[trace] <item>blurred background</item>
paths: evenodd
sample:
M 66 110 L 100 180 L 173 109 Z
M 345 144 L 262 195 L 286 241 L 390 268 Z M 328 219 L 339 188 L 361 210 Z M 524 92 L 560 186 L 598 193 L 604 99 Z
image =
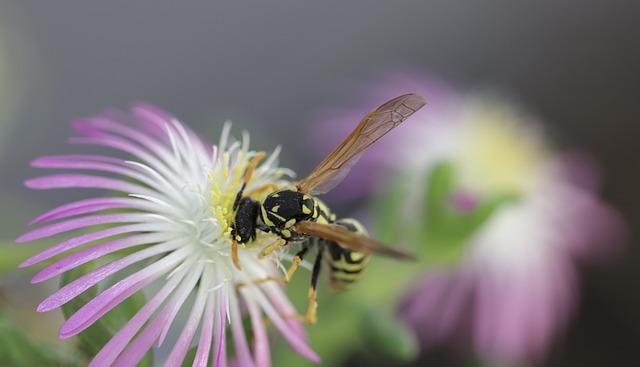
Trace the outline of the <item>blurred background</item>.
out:
M 640 151 L 640 67 L 640 4 L 632 1 L 544 1 L 517 3 L 505 1 L 463 2 L 431 1 L 380 2 L 328 0 L 302 4 L 296 1 L 183 3 L 150 1 L 85 3 L 80 1 L 30 2 L 5 0 L 0 3 L 0 240 L 9 242 L 24 231 L 25 223 L 42 211 L 82 194 L 71 192 L 35 192 L 24 189 L 21 182 L 38 174 L 28 163 L 36 156 L 74 152 L 66 143 L 70 119 L 92 115 L 112 106 L 126 110 L 133 101 L 149 101 L 162 107 L 214 142 L 225 120 L 231 119 L 235 130 L 250 130 L 253 149 L 269 149 L 280 143 L 283 147 L 281 163 L 300 173 L 308 172 L 320 158 L 317 151 L 309 152 L 309 145 L 322 145 L 322 141 L 309 141 L 312 117 L 318 111 L 331 106 L 349 107 L 345 94 L 351 84 L 369 82 L 385 70 L 416 69 L 469 88 L 497 88 L 510 94 L 546 123 L 557 147 L 577 147 L 590 153 L 600 166 L 603 179 L 602 198 L 620 211 L 632 232 L 630 246 L 613 264 L 585 268 L 579 306 L 566 333 L 556 340 L 544 366 L 640 365 L 640 291 L 640 255 L 633 232 L 640 222 L 640 170 L 636 160 Z M 29 270 L 8 272 L 3 269 L 2 296 L 10 303 L 28 304 L 22 312 L 28 314 L 42 297 L 25 292 Z M 413 365 L 432 362 L 438 365 L 464 365 L 435 351 Z M 43 339 L 55 338 L 58 323 L 53 319 L 50 330 L 42 331 Z M 31 313 L 34 323 L 44 323 L 45 316 Z M 47 293 L 43 287 L 29 287 L 29 291 Z M 333 143 L 319 149 L 329 152 Z

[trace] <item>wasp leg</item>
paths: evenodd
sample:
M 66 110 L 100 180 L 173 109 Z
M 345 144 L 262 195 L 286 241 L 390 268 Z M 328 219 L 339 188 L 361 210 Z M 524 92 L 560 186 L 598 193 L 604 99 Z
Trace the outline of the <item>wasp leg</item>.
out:
M 241 271 L 242 270 L 241 267 L 238 255 L 238 244 L 236 239 L 232 239 L 232 260 L 236 268 Z
M 288 269 L 286 277 L 268 277 L 261 279 L 254 280 L 250 283 L 256 284 L 260 284 L 271 281 L 281 282 L 287 285 L 290 281 L 301 262 L 305 254 L 308 252 L 309 248 L 308 246 L 304 246 L 294 257 L 293 261 L 289 269 Z M 237 288 L 239 288 L 247 284 L 241 282 L 237 284 Z
M 309 290 L 308 295 L 309 304 L 305 315 L 284 315 L 287 317 L 302 321 L 308 324 L 312 325 L 316 324 L 317 320 L 317 293 L 316 289 L 320 271 L 322 263 L 322 253 L 321 248 L 315 260 L 312 272 L 311 282 Z
M 270 244 L 264 247 L 259 254 L 259 258 L 262 258 L 268 255 L 278 248 L 279 248 L 283 246 L 288 242 L 284 239 L 280 237 Z
M 263 279 L 254 280 L 252 283 L 257 284 L 266 283 L 264 282 L 272 281 L 281 282 L 287 284 L 289 283 L 301 262 L 305 254 L 308 252 L 309 248 L 305 246 L 295 255 L 292 263 L 290 267 L 287 271 L 286 277 L 267 277 Z
M 318 251 L 317 255 L 312 272 L 311 282 L 308 294 L 309 303 L 306 315 L 304 321 L 312 325 L 317 322 L 317 294 L 316 289 L 320 271 L 323 251 Z
M 320 248 L 316 257 L 312 271 L 311 282 L 308 295 L 309 304 L 305 315 L 284 315 L 284 316 L 296 319 L 312 325 L 317 323 L 317 283 L 319 278 L 319 274 L 322 266 L 322 248 Z M 276 281 L 288 284 L 296 270 L 311 246 L 305 244 L 303 248 L 295 255 L 292 264 L 288 270 L 286 278 L 276 277 L 269 277 L 262 279 L 254 280 L 252 284 L 261 284 L 270 281 Z M 245 285 L 245 283 L 237 283 L 237 289 Z

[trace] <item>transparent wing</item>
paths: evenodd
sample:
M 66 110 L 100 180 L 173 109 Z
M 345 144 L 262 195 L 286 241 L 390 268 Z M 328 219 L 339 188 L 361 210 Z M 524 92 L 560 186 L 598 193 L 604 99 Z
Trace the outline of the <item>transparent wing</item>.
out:
M 427 102 L 424 96 L 417 94 L 406 94 L 393 99 L 370 112 L 359 124 L 354 131 L 307 176 L 297 183 L 298 190 L 303 193 L 318 194 L 326 193 L 342 181 L 364 150 L 424 106 Z
M 302 221 L 293 226 L 295 231 L 317 237 L 333 241 L 338 243 L 343 246 L 347 247 L 360 252 L 371 253 L 378 253 L 405 260 L 416 260 L 413 256 L 389 247 L 370 237 L 352 232 L 340 225 L 320 223 L 309 221 Z

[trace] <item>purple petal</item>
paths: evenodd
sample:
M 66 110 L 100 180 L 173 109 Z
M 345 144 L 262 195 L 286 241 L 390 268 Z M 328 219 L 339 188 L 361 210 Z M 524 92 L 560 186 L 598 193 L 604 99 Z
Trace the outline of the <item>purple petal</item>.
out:
M 234 347 L 236 352 L 235 357 L 239 360 L 239 365 L 249 367 L 255 367 L 255 364 L 253 360 L 248 346 L 241 315 L 239 301 L 234 293 L 229 294 L 230 306 L 229 312 L 230 318 L 230 323 L 232 334 L 234 341 Z M 246 286 L 240 289 L 241 294 L 245 292 Z
M 288 324 L 283 320 L 279 311 L 275 309 L 259 288 L 255 287 L 249 295 L 260 305 L 263 310 L 291 347 L 299 354 L 313 362 L 320 363 L 320 357 L 309 347 L 305 341 L 297 337 L 297 335 L 290 329 Z M 243 291 L 248 287 L 243 287 L 241 293 L 246 297 L 250 297 L 247 293 Z
M 212 338 L 214 331 L 214 303 L 215 299 L 212 293 L 208 291 L 206 302 L 203 321 L 199 340 L 197 344 L 198 346 L 193 364 L 194 367 L 205 367 L 207 366 L 212 345 Z
M 35 167 L 46 168 L 82 169 L 90 170 L 94 170 L 113 173 L 133 178 L 148 185 L 153 186 L 153 181 L 146 175 L 134 170 L 122 160 L 115 160 L 116 162 L 105 163 L 104 160 L 96 161 L 92 159 L 94 156 L 54 156 L 50 157 L 45 157 L 34 160 L 31 164 Z
M 184 277 L 187 272 L 179 272 L 174 276 L 169 278 L 164 286 L 116 333 L 98 353 L 93 359 L 89 366 L 102 366 L 111 365 L 113 362 L 151 316 L 162 304 L 166 299 L 175 289 Z
M 45 222 L 58 219 L 110 209 L 128 208 L 151 211 L 157 207 L 145 200 L 133 198 L 105 197 L 107 198 L 96 198 L 83 200 L 60 206 L 41 215 L 30 222 L 29 225 Z
M 167 133 L 166 129 L 168 128 L 175 132 L 178 135 L 182 136 L 184 143 L 188 146 L 197 146 L 207 147 L 210 145 L 201 140 L 200 137 L 187 127 L 176 120 L 176 118 L 164 111 L 154 106 L 140 103 L 133 106 L 133 111 L 136 117 L 150 130 L 155 131 L 158 136 L 165 139 L 167 138 Z M 211 148 L 205 150 L 208 156 L 211 154 Z
M 254 358 L 258 367 L 270 367 L 270 358 L 269 343 L 264 322 L 258 306 L 254 300 L 247 298 L 245 298 L 248 311 L 251 319 L 254 340 Z
M 132 107 L 133 114 L 137 119 L 146 132 L 150 133 L 164 141 L 167 141 L 167 134 L 166 127 L 174 118 L 171 114 L 155 106 L 145 103 L 135 103 Z
M 226 340 L 226 324 L 228 312 L 226 300 L 228 296 L 226 291 L 223 287 L 219 292 L 217 297 L 218 301 L 217 303 L 218 309 L 215 315 L 215 326 L 213 352 L 214 367 L 227 367 Z
M 136 365 L 144 356 L 161 334 L 166 324 L 171 323 L 175 315 L 173 309 L 180 309 L 186 299 L 199 281 L 202 270 L 202 263 L 196 271 L 188 271 L 187 277 L 183 281 L 167 304 L 157 316 L 153 320 L 122 353 L 115 361 L 114 366 L 127 366 Z
M 165 177 L 174 177 L 176 173 L 167 166 L 163 162 L 147 152 L 147 151 L 130 142 L 123 139 L 107 136 L 109 137 L 70 138 L 70 143 L 75 144 L 81 144 L 105 146 L 124 151 L 129 153 L 141 159 L 158 171 Z
M 180 298 L 178 302 L 174 303 L 172 308 L 168 308 L 168 315 L 163 326 L 163 328 L 160 334 L 158 343 L 160 346 L 163 342 L 167 334 L 172 323 L 183 304 L 185 299 Z M 196 284 L 202 277 L 203 271 L 203 263 L 198 263 L 191 268 L 189 275 L 194 282 L 190 288 L 195 290 Z M 190 293 L 185 291 L 185 297 Z
M 146 134 L 118 123 L 110 119 L 100 118 L 93 118 L 76 122 L 77 129 L 81 130 L 85 135 L 96 136 L 103 138 L 109 138 L 122 139 L 119 137 L 123 137 L 130 141 L 135 142 L 148 149 L 163 161 L 168 162 L 183 162 L 174 156 L 176 147 L 182 157 L 195 157 L 194 147 L 199 141 L 193 133 L 189 134 L 184 126 L 178 123 L 172 118 L 166 121 L 166 127 L 171 129 L 165 132 L 165 139 L 164 143 L 160 143 Z M 168 144 L 166 137 L 173 137 L 183 137 L 176 146 Z M 193 159 L 185 159 L 184 162 L 189 165 L 193 165 L 195 163 Z M 145 120 L 139 116 L 136 116 L 137 123 Z M 153 165 L 157 162 L 154 158 L 148 161 Z M 118 136 L 102 133 L 106 131 L 117 134 Z M 166 177 L 173 177 L 176 175 L 170 175 Z M 145 156 L 147 159 L 152 157 Z
M 204 285 L 208 283 L 203 280 L 202 284 L 198 290 L 196 298 L 190 314 L 188 317 L 187 322 L 172 351 L 165 364 L 170 366 L 175 365 L 181 365 L 190 347 L 192 341 L 202 318 L 208 296 L 207 288 L 202 289 Z M 208 342 L 207 347 L 211 346 Z
M 265 293 L 273 305 L 282 315 L 293 315 L 297 314 L 297 310 L 293 307 L 283 289 L 282 285 L 275 282 L 269 282 L 261 285 L 264 290 L 264 295 Z M 308 340 L 306 332 L 304 328 L 303 323 L 293 318 L 285 318 L 284 321 L 296 336 L 297 338 L 306 343 Z
M 467 303 L 472 294 L 471 284 L 464 273 L 443 271 L 429 274 L 425 277 L 421 284 L 414 289 L 410 297 L 402 306 L 402 314 L 407 323 L 415 328 L 425 349 L 428 349 L 450 337 L 456 332 L 463 318 Z
M 148 149 L 164 160 L 171 157 L 166 145 L 161 143 L 136 129 L 133 129 L 117 123 L 111 120 L 101 117 L 97 117 L 81 120 L 77 120 L 73 122 L 73 125 L 76 130 L 83 133 L 83 134 L 92 136 L 97 132 L 101 133 L 106 132 L 111 132 L 136 143 Z M 109 134 L 98 134 L 101 136 L 118 138 L 120 137 Z
M 85 329 L 124 300 L 160 277 L 172 271 L 184 259 L 182 254 L 174 252 L 143 269 L 129 276 L 115 284 L 84 305 L 63 324 L 58 335 L 61 339 L 65 339 L 75 335 Z
M 99 240 L 121 234 L 149 230 L 149 224 L 143 223 L 145 224 L 124 225 L 94 232 L 83 235 L 70 239 L 48 248 L 42 252 L 28 259 L 18 266 L 20 268 L 29 266 L 50 258 L 59 254 L 87 243 Z
M 105 265 L 86 274 L 64 286 L 45 299 L 37 308 L 38 312 L 45 312 L 59 307 L 107 277 L 128 266 L 144 259 L 175 249 L 176 243 L 169 243 L 155 245 L 122 258 Z M 133 281 L 129 277 L 118 283 L 125 287 L 130 285 L 127 282 Z M 175 252 L 166 256 L 163 260 L 175 256 Z M 72 316 L 65 324 L 71 324 Z M 96 298 L 83 307 L 83 309 L 88 305 L 97 299 Z M 157 262 L 148 267 L 150 268 L 156 266 Z M 143 270 L 140 274 L 146 274 Z
M 116 165 L 124 165 L 124 160 L 108 156 L 90 155 L 57 155 L 55 156 L 46 156 L 37 158 L 30 162 L 32 167 L 49 168 L 67 168 L 67 164 L 73 164 L 79 162 L 99 162 L 108 163 Z
M 25 181 L 25 186 L 29 188 L 41 190 L 48 189 L 75 188 L 88 188 L 105 189 L 128 193 L 135 193 L 149 195 L 153 195 L 156 193 L 142 186 L 121 180 L 92 175 L 74 174 L 59 174 L 55 175 L 43 176 Z
M 57 223 L 45 226 L 26 233 L 15 240 L 15 242 L 26 242 L 47 237 L 68 231 L 91 226 L 101 225 L 109 223 L 116 223 L 139 222 L 142 218 L 139 213 L 118 213 L 116 214 L 106 214 L 89 216 L 62 221 Z
M 166 235 L 161 233 L 150 233 L 134 236 L 130 236 L 109 241 L 95 245 L 72 254 L 59 260 L 48 266 L 33 277 L 31 283 L 39 283 L 61 274 L 69 270 L 89 262 L 110 253 L 123 249 L 137 246 L 145 244 L 151 244 L 166 239 Z

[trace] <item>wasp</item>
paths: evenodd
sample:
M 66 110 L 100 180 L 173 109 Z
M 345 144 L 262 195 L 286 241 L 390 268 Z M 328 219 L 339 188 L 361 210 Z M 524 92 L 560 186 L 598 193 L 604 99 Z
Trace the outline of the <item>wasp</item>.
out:
M 313 325 L 316 321 L 316 287 L 323 260 L 328 271 L 330 285 L 335 290 L 343 290 L 357 280 L 367 264 L 371 253 L 379 253 L 401 259 L 413 259 L 410 255 L 386 246 L 368 236 L 363 226 L 355 219 L 337 219 L 335 214 L 319 199 L 314 196 L 326 193 L 342 181 L 366 149 L 425 105 L 427 100 L 420 94 L 407 94 L 392 99 L 368 113 L 349 136 L 336 148 L 307 176 L 290 187 L 280 188 L 267 195 L 262 202 L 243 194 L 252 173 L 260 160 L 265 156 L 262 152 L 255 155 L 247 169 L 243 184 L 234 201 L 234 221 L 232 225 L 232 255 L 235 266 L 240 269 L 237 251 L 238 244 L 244 244 L 255 239 L 258 230 L 272 233 L 278 236 L 277 240 L 263 248 L 259 255 L 263 257 L 277 249 L 290 243 L 301 243 L 301 248 L 295 255 L 285 278 L 270 277 L 256 282 L 277 281 L 288 283 L 304 257 L 313 247 L 318 251 L 313 265 L 309 293 L 309 305 L 304 320 Z

